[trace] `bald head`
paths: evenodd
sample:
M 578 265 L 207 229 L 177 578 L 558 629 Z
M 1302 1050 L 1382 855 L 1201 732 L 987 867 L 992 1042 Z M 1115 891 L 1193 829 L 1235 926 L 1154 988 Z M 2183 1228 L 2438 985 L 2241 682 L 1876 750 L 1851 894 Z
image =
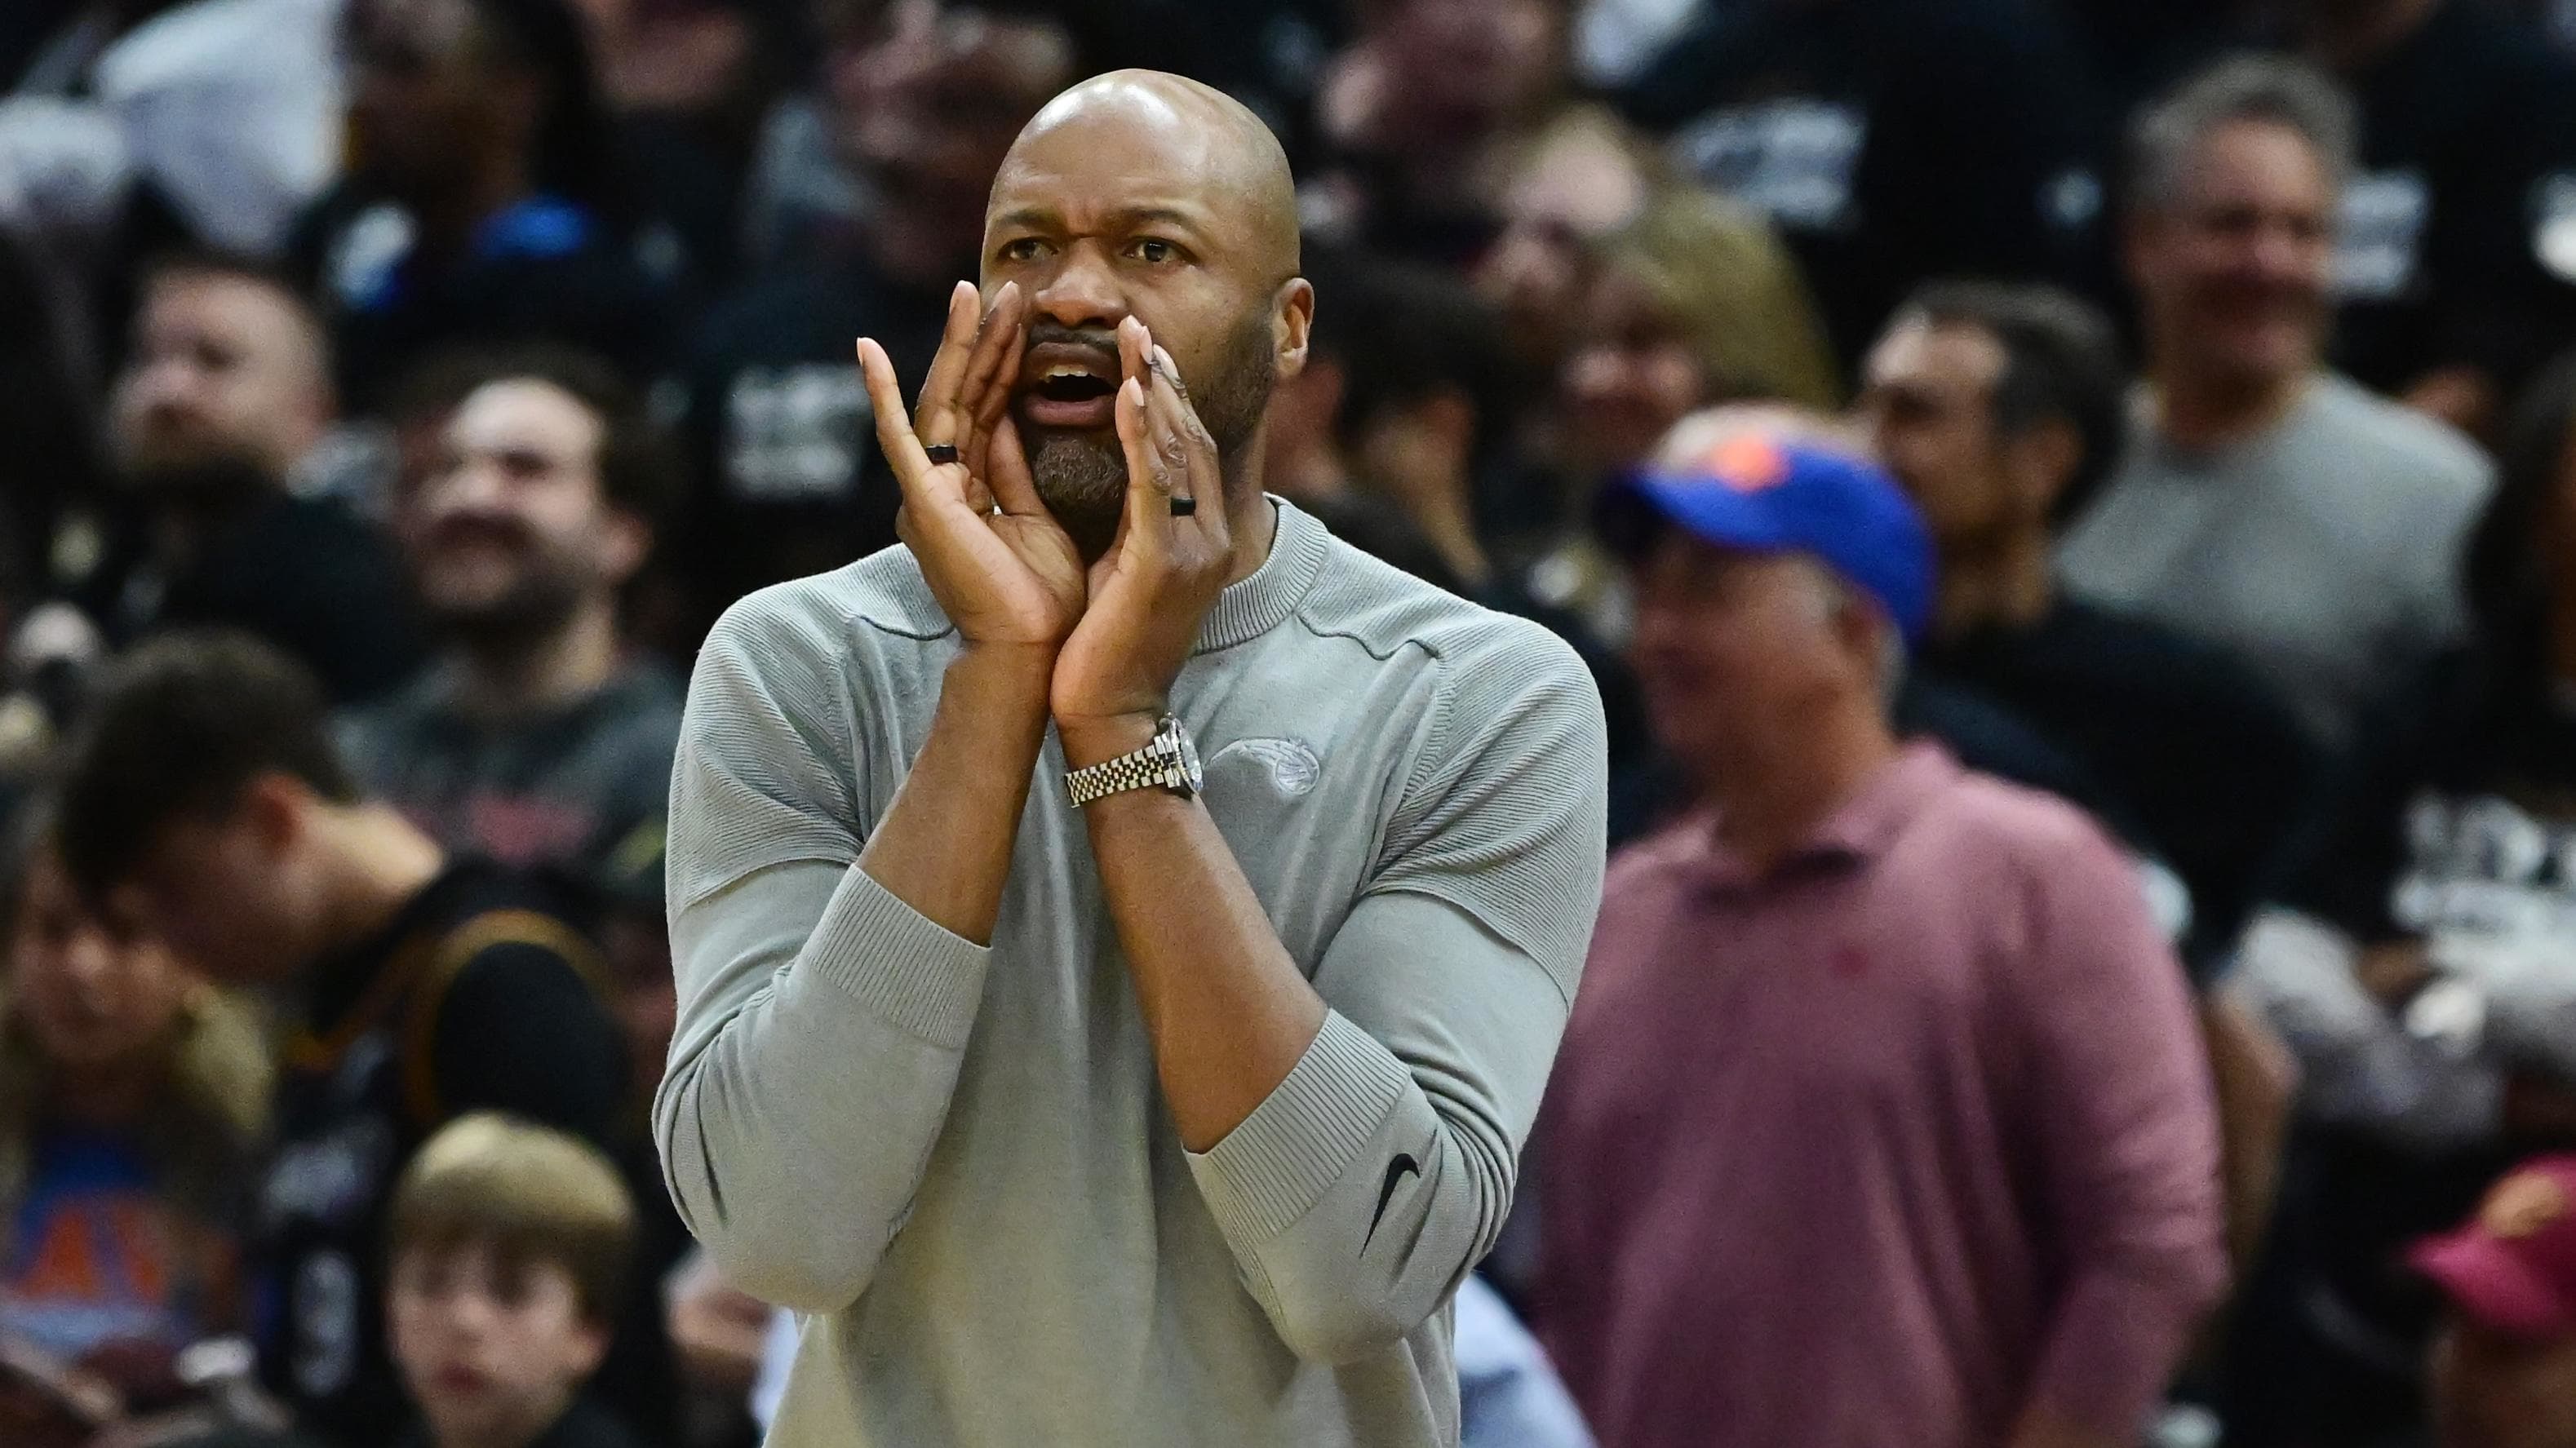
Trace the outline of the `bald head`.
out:
M 1313 304 L 1313 289 L 1301 278 L 1296 196 L 1280 143 L 1251 111 L 1220 92 L 1180 76 L 1125 70 L 1086 81 L 1048 103 L 1017 138 L 995 177 L 987 212 L 982 282 L 988 296 L 1016 282 L 1028 303 L 1028 363 L 1013 411 L 1042 495 L 1079 538 L 1087 525 L 1104 545 L 1125 491 L 1125 469 L 1108 398 L 1120 376 L 1115 329 L 1132 315 L 1173 358 L 1197 414 L 1223 454 L 1228 494 L 1259 494 L 1259 435 L 1275 380 L 1303 369 Z
M 1269 269 L 1281 281 L 1298 274 L 1300 262 L 1298 209 L 1289 160 L 1275 135 L 1253 111 L 1224 92 L 1184 76 L 1149 70 L 1125 70 L 1099 75 L 1062 92 L 1023 129 L 997 176 L 996 194 L 1017 163 L 1043 164 L 1108 138 L 1136 159 L 1158 161 L 1169 178 L 1197 186 L 1208 200 L 1243 218 Z

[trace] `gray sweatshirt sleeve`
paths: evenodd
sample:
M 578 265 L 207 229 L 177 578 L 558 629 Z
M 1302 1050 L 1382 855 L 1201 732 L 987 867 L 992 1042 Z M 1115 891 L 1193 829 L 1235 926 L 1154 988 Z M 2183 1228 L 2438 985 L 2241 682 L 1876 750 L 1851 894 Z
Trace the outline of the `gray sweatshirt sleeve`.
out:
M 2356 947 L 2347 935 L 2317 918 L 2276 906 L 2259 913 L 2248 927 L 2227 987 L 2249 1003 L 2282 1035 L 2301 1065 L 2301 1113 L 2323 1123 L 2362 1127 L 2419 1150 L 2444 1150 L 2487 1140 L 2501 1118 L 2504 1074 L 2485 1058 L 2455 1056 L 2411 1035 L 2355 977 Z
M 846 773 L 866 765 L 830 653 L 836 642 L 757 611 L 759 596 L 717 625 L 696 666 L 674 774 L 666 870 L 679 1021 L 653 1114 L 667 1181 L 682 1219 L 736 1286 L 774 1304 L 807 1311 L 840 1310 L 860 1296 L 908 1208 L 946 1113 L 984 980 L 987 951 L 934 925 L 857 868 L 864 783 Z
M 1493 646 L 1443 660 L 1444 678 L 1428 740 L 1389 824 L 1377 869 L 1326 950 L 1312 979 L 1331 1010 L 1313 1045 L 1271 1096 L 1208 1153 L 1190 1156 L 1192 1171 L 1253 1293 L 1290 1349 L 1310 1360 L 1341 1362 L 1401 1340 L 1442 1308 L 1470 1267 L 1492 1247 L 1509 1209 L 1518 1163 L 1565 1021 L 1599 898 L 1603 859 L 1606 753 L 1599 699 L 1579 662 L 1554 638 L 1518 624 L 1498 626 Z

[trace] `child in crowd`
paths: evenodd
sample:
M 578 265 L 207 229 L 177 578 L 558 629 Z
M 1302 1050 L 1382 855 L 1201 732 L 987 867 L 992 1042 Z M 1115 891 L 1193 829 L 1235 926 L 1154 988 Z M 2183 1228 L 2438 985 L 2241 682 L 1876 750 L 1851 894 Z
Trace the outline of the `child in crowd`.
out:
M 0 1338 L 79 1367 L 116 1389 L 127 1408 L 152 1409 L 179 1395 L 175 1356 L 193 1342 L 244 1326 L 245 1297 L 238 1262 L 244 1179 L 266 1120 L 272 1069 L 259 1025 L 248 1010 L 189 971 L 152 935 L 102 920 L 77 898 L 50 846 L 44 805 L 19 820 L 0 864 Z
M 447 1126 L 425 1144 L 400 1179 L 391 1212 L 388 1334 L 394 1359 L 422 1416 L 423 1430 L 408 1441 L 429 1448 L 630 1448 L 635 1441 L 621 1422 L 582 1394 L 606 1354 L 636 1231 L 634 1208 L 611 1162 L 576 1137 L 496 1113 L 476 1113 Z

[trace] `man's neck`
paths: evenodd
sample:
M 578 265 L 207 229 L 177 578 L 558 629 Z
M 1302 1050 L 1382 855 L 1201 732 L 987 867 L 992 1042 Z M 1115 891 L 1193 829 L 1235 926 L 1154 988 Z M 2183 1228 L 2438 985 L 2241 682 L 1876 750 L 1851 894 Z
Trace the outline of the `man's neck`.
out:
M 2235 443 L 2260 433 L 2279 421 L 2302 397 L 2317 375 L 2311 368 L 2260 381 L 2197 377 L 2180 368 L 2159 368 L 2153 376 L 2150 393 L 2159 431 L 2171 445 L 2190 450 L 2205 450 Z
M 1900 745 L 1876 702 L 1854 701 L 1796 727 L 1776 731 L 1762 746 L 1707 772 L 1706 790 L 1715 807 L 1718 841 L 1758 873 L 1767 873 L 1803 845 L 1897 756 Z
M 1242 458 L 1222 465 L 1233 557 L 1226 583 L 1230 585 L 1250 576 L 1267 560 L 1275 538 L 1278 511 L 1266 493 L 1262 462 L 1265 439 L 1259 430 L 1240 450 Z
M 2049 544 L 2044 528 L 2031 527 L 1994 540 L 1979 548 L 1945 548 L 1940 561 L 1940 582 L 1933 635 L 1951 642 L 1987 626 L 2008 629 L 2027 627 L 2045 616 L 2056 599 Z
M 320 953 L 325 956 L 358 944 L 387 926 L 446 866 L 445 854 L 439 845 L 391 806 L 371 801 L 329 807 L 316 826 L 323 832 L 321 847 L 328 851 L 325 916 L 316 934 Z
M 2303 9 L 2298 28 L 2302 46 L 2314 60 L 2333 71 L 2349 74 L 2368 68 L 2413 35 L 2439 7 L 2443 0 L 2340 0 L 2325 4 L 2311 3 Z
M 571 1409 L 575 1395 L 565 1391 L 550 1395 L 542 1402 L 528 1404 L 525 1411 L 509 1414 L 507 1421 L 482 1426 L 479 1430 L 460 1430 L 432 1435 L 436 1448 L 527 1448 L 553 1429 Z
M 48 1109 L 52 1118 L 64 1124 L 111 1131 L 141 1124 L 168 1081 L 166 1053 L 147 1051 L 132 1059 L 63 1069 L 50 1087 Z
M 459 702 L 467 714 L 486 719 L 507 719 L 542 714 L 596 694 L 614 677 L 621 655 L 613 600 L 602 598 L 585 601 L 559 628 L 535 638 L 469 644 L 458 650 Z

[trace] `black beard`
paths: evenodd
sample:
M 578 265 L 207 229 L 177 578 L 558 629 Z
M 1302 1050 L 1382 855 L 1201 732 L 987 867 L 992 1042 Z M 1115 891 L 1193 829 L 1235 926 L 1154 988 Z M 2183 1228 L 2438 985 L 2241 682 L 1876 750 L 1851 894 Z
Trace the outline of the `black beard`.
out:
M 450 606 L 424 605 L 424 613 L 434 630 L 472 653 L 514 654 L 532 648 L 562 628 L 585 602 L 585 585 L 567 573 L 533 569 L 496 598 L 468 605 Z
M 1104 556 L 1114 538 L 1124 506 L 1128 481 L 1125 454 L 1114 428 L 1095 433 L 1046 433 L 1023 429 L 1032 440 L 1028 460 L 1038 495 L 1088 560 Z M 1190 383 L 1193 406 L 1216 446 L 1223 475 L 1230 480 L 1238 473 L 1236 464 L 1261 423 L 1275 382 L 1276 360 L 1267 310 L 1248 316 L 1229 339 L 1217 375 Z
M 1115 535 L 1124 505 L 1127 471 L 1123 449 L 1113 429 L 1106 433 L 1072 432 L 1041 434 L 1027 461 L 1040 499 L 1068 533 L 1085 559 L 1095 559 L 1105 555 Z

